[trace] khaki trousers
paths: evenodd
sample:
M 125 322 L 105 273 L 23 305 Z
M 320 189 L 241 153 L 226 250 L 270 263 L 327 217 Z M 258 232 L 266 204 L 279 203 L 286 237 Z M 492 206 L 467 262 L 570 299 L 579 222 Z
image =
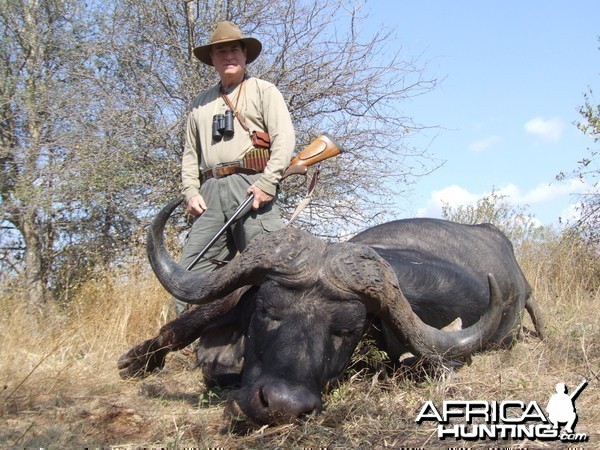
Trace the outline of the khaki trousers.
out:
M 223 178 L 207 180 L 201 187 L 200 192 L 207 205 L 207 210 L 194 221 L 186 240 L 180 262 L 182 266 L 187 267 L 195 257 L 219 231 L 241 203 L 246 199 L 248 187 L 253 184 L 260 178 L 261 174 L 248 175 L 242 174 L 234 174 Z M 235 222 L 214 244 L 191 270 L 201 272 L 209 272 L 219 267 L 211 259 L 230 261 L 237 253 L 243 251 L 250 241 L 260 235 L 281 229 L 284 225 L 281 217 L 280 210 L 274 200 L 257 211 L 252 209 L 251 213 Z M 175 299 L 175 310 L 179 316 L 190 304 Z

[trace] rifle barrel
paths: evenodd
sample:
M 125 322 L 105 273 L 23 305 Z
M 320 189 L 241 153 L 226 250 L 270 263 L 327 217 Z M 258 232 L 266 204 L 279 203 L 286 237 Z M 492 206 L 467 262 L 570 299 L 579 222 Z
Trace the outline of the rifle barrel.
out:
M 588 383 L 587 379 L 584 379 L 580 384 L 570 396 L 571 400 L 574 400 L 581 392 L 586 387 Z
M 187 271 L 190 271 L 199 261 L 210 248 L 217 240 L 221 235 L 225 233 L 230 226 L 236 221 L 247 213 L 251 207 L 254 198 L 254 194 L 249 194 L 244 201 L 236 210 L 231 217 L 215 235 L 197 255 L 194 259 L 186 268 Z

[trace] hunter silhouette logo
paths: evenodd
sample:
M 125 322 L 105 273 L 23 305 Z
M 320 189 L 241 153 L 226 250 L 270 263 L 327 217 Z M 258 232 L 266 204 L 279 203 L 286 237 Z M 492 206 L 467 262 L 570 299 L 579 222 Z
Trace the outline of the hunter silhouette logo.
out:
M 437 422 L 437 434 L 439 439 L 452 438 L 470 440 L 486 439 L 541 440 L 559 440 L 565 442 L 585 442 L 590 438 L 584 433 L 576 433 L 574 429 L 578 418 L 575 406 L 575 400 L 589 383 L 584 379 L 571 395 L 567 394 L 567 386 L 563 382 L 556 384 L 556 393 L 551 396 L 546 407 L 547 416 L 535 400 L 528 403 L 519 400 L 493 401 L 444 401 L 439 409 L 430 400 L 424 404 L 415 421 L 419 424 L 425 421 Z M 561 425 L 565 425 L 562 432 Z
M 548 414 L 548 418 L 553 425 L 553 429 L 558 429 L 560 423 L 567 423 L 563 432 L 573 435 L 574 433 L 574 427 L 578 418 L 575 406 L 575 400 L 587 385 L 589 383 L 584 379 L 582 383 L 577 387 L 573 394 L 568 395 L 566 386 L 563 382 L 556 385 L 556 392 L 550 399 L 546 408 Z

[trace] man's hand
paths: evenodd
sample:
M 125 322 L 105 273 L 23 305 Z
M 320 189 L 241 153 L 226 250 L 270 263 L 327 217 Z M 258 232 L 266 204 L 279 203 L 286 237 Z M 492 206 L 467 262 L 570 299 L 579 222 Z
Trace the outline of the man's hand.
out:
M 187 201 L 187 210 L 191 215 L 195 217 L 203 214 L 207 207 L 204 200 L 202 196 L 196 195 L 192 197 Z
M 253 210 L 257 210 L 269 202 L 273 200 L 274 196 L 270 195 L 259 188 L 255 185 L 252 185 L 248 188 L 247 193 L 248 195 L 252 194 L 254 195 L 253 206 Z

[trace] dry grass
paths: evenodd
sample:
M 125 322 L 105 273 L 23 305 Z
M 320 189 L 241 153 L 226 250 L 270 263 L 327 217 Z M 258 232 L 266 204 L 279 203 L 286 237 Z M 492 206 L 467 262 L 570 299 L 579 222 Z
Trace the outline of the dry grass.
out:
M 414 419 L 425 401 L 432 400 L 438 405 L 444 400 L 521 400 L 545 405 L 558 381 L 574 387 L 585 377 L 591 382 L 576 402 L 580 420 L 576 430 L 591 435 L 584 448 L 599 448 L 600 394 L 598 387 L 600 367 L 600 338 L 599 331 L 600 293 L 593 283 L 598 278 L 597 261 L 581 259 L 581 255 L 568 248 L 546 246 L 524 252 L 522 265 L 546 314 L 549 336 L 543 341 L 527 336 L 510 351 L 495 351 L 475 356 L 471 365 L 417 381 L 398 372 L 388 376 L 372 372 L 358 372 L 324 395 L 326 409 L 324 413 L 301 424 L 261 428 L 246 428 L 230 421 L 224 414 L 224 393 L 205 390 L 190 360 L 180 353 L 171 355 L 165 370 L 142 381 L 123 381 L 118 377 L 116 359 L 132 345 L 154 334 L 167 319 L 168 297 L 150 274 L 136 271 L 89 283 L 68 308 L 51 311 L 38 318 L 24 307 L 24 301 L 17 296 L 3 295 L 0 301 L 4 313 L 0 330 L 0 447 L 77 448 L 87 447 L 138 448 L 143 447 L 312 448 L 402 447 L 447 448 L 451 446 L 489 447 L 510 445 L 521 448 L 557 448 L 557 441 L 475 442 L 438 441 L 434 423 L 415 424 Z

